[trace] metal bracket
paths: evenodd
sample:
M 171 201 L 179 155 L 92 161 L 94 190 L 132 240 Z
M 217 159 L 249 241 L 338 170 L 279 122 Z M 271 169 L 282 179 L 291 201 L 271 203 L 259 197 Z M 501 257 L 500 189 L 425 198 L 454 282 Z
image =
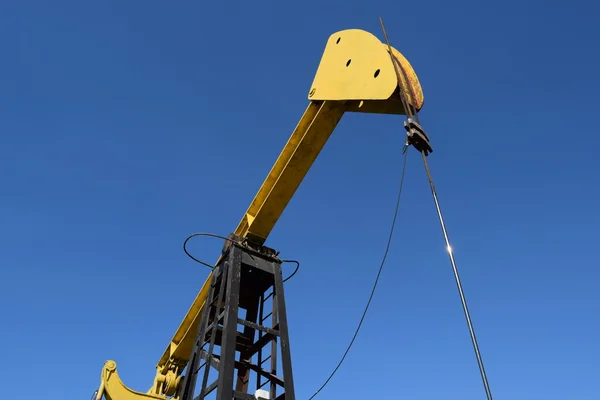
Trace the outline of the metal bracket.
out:
M 404 122 L 404 127 L 407 132 L 407 145 L 412 145 L 417 150 L 427 156 L 433 151 L 429 143 L 429 139 L 427 135 L 421 125 L 416 122 L 411 118 L 408 118 L 408 120 Z

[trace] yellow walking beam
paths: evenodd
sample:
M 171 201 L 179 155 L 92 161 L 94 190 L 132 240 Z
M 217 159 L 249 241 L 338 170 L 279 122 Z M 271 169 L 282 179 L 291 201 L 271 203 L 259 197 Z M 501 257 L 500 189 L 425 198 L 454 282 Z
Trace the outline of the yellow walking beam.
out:
M 399 90 L 416 110 L 421 110 L 424 99 L 419 81 L 411 65 L 397 50 L 392 48 L 393 57 L 401 64 L 400 82 L 387 46 L 371 34 L 362 30 L 353 29 L 338 32 L 330 36 L 308 96 L 310 103 L 264 182 L 235 230 L 235 234 L 256 244 L 263 244 L 345 112 L 355 112 L 389 114 L 404 114 Z M 126 388 L 117 376 L 115 362 L 109 361 L 110 370 L 104 368 L 102 378 L 104 394 L 109 400 L 140 400 L 172 398 L 176 400 L 181 374 L 189 359 L 199 322 L 202 309 L 208 293 L 211 277 L 209 275 L 157 365 L 154 384 L 147 394 L 141 394 Z

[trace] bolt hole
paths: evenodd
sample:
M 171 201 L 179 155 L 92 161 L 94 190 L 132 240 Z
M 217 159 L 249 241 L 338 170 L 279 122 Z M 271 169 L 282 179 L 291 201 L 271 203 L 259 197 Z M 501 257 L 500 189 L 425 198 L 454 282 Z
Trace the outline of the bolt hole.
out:
M 380 72 L 380 69 L 377 69 L 374 74 L 374 78 L 377 78 Z
M 351 61 L 351 59 L 349 59 L 346 64 L 346 68 L 347 67 L 350 65 Z
M 337 42 L 336 40 L 336 44 L 340 44 L 339 43 L 341 39 L 341 37 L 338 37 Z

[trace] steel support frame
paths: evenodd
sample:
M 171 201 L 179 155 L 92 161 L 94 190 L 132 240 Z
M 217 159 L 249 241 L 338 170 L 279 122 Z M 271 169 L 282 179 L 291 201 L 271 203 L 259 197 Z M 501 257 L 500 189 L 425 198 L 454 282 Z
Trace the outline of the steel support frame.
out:
M 181 400 L 203 400 L 216 390 L 216 400 L 255 399 L 254 394 L 258 388 L 268 391 L 270 400 L 295 400 L 292 366 L 281 264 L 274 250 L 261 246 L 252 247 L 240 241 L 238 237 L 231 235 L 224 247 L 222 257 L 213 272 L 207 300 L 203 309 L 194 346 L 181 387 Z M 211 368 L 218 376 L 212 383 L 207 382 Z M 250 372 L 256 373 L 256 385 L 250 385 Z M 266 304 L 271 301 L 270 313 L 265 316 Z M 194 397 L 196 382 L 200 388 L 200 393 Z M 246 311 L 245 318 L 240 318 L 240 308 Z M 238 326 L 242 326 L 244 331 L 238 332 Z M 278 350 L 281 357 L 280 365 L 278 361 Z M 268 360 L 268 369 L 263 368 Z M 277 375 L 280 366 L 282 375 Z M 270 319 L 270 326 L 264 325 Z

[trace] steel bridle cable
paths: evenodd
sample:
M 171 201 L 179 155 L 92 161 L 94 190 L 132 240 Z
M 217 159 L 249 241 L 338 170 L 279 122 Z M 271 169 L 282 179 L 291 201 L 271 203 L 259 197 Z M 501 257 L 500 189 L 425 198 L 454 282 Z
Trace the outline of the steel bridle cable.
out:
M 429 168 L 425 154 L 423 152 L 422 155 L 430 187 L 436 208 L 439 220 L 446 245 L 446 249 L 448 253 L 454 276 L 468 328 L 479 369 L 486 394 L 488 400 L 492 400 L 492 395 L 481 354 L 472 322 L 466 299 L 462 286 L 461 281 L 454 257 L 452 248 L 450 244 L 449 238 L 434 184 Z
M 492 396 L 483 361 L 470 315 L 467 303 L 449 239 L 446 227 L 432 177 L 427 160 L 426 150 L 422 150 L 421 153 L 430 187 L 447 249 L 463 310 L 466 320 L 473 347 L 476 357 L 483 384 L 486 394 L 488 400 L 492 400 Z M 399 85 L 401 84 L 400 73 L 404 76 L 406 84 L 416 109 L 416 97 L 407 75 L 401 64 L 392 53 L 391 47 L 382 18 L 379 19 L 397 77 Z M 420 124 L 419 118 L 417 113 L 412 114 L 411 105 L 404 97 L 403 88 L 399 88 L 399 92 L 403 105 L 408 117 L 413 119 Z

